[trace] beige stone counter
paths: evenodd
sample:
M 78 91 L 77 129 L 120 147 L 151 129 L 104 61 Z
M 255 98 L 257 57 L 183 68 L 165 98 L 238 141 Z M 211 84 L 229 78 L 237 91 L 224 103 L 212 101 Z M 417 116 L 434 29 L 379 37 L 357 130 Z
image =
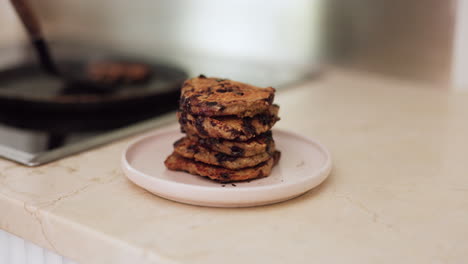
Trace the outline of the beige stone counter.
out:
M 334 159 L 334 169 L 328 180 L 317 188 L 294 200 L 270 206 L 240 209 L 217 209 L 185 205 L 159 198 L 132 184 L 123 175 L 119 166 L 121 152 L 130 139 L 124 140 L 38 168 L 28 168 L 0 159 L 0 228 L 82 263 L 327 263 L 468 263 L 468 94 L 450 94 L 447 90 L 421 87 L 416 84 L 384 79 L 380 77 L 334 70 L 316 80 L 279 93 L 276 100 L 281 106 L 281 120 L 277 125 L 315 138 L 329 147 Z

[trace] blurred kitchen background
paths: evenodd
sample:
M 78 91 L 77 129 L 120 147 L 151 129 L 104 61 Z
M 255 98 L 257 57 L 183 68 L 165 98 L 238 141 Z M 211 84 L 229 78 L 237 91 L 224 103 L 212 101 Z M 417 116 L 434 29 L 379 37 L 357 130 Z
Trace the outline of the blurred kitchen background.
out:
M 30 1 L 42 21 L 46 35 L 52 43 L 78 47 L 93 46 L 170 61 L 190 68 L 191 74 L 196 74 L 202 71 L 212 75 L 242 76 L 246 79 L 254 78 L 249 75 L 262 76 L 259 82 L 274 72 L 279 82 L 301 77 L 304 70 L 316 71 L 324 62 L 391 75 L 400 78 L 413 79 L 445 85 L 465 86 L 463 70 L 466 59 L 465 40 L 468 16 L 466 0 L 409 0 L 352 0 L 348 1 L 330 0 L 239 0 L 235 1 L 187 0 L 149 0 L 131 1 L 117 0 L 83 1 L 63 0 Z M 23 43 L 26 39 L 24 32 L 8 1 L 0 1 L 0 49 L 5 50 Z M 243 66 L 229 67 L 227 62 Z M 2 53 L 2 62 L 8 61 Z
M 389 77 L 425 82 L 444 89 L 468 89 L 468 75 L 464 72 L 468 65 L 468 0 L 341 0 L 233 0 L 229 1 L 197 0 L 141 0 L 137 1 L 117 0 L 47 0 L 35 1 L 29 0 L 43 27 L 44 34 L 51 44 L 53 54 L 59 57 L 71 54 L 79 58 L 101 54 L 122 54 L 178 67 L 193 76 L 203 73 L 209 76 L 226 77 L 262 86 L 286 87 L 290 84 L 326 75 L 328 69 L 336 67 L 359 71 L 367 71 Z M 52 134 L 49 130 L 5 124 L 0 119 L 0 156 L 11 158 L 18 155 L 22 157 L 20 162 L 27 163 L 36 158 L 36 154 L 56 149 L 67 142 L 79 142 L 84 139 L 92 139 L 95 145 L 104 141 L 94 141 L 96 137 L 123 127 L 119 126 L 99 133 L 83 134 L 81 129 L 73 128 L 74 135 Z M 24 29 L 9 1 L 0 1 L 0 71 L 25 58 L 34 58 Z M 25 117 L 6 116 L 6 121 L 16 121 Z M 112 119 L 108 116 L 95 118 L 98 123 Z M 61 156 L 80 150 L 75 147 Z M 50 144 L 58 138 L 60 143 Z M 47 120 L 53 124 L 61 122 Z
M 203 73 L 210 75 L 226 76 L 265 85 L 273 78 L 278 79 L 273 83 L 283 83 L 301 78 L 310 71 L 314 72 L 321 58 L 322 42 L 321 22 L 323 9 L 321 1 L 296 0 L 292 1 L 250 1 L 246 0 L 234 1 L 211 1 L 207 0 L 193 1 L 183 0 L 133 1 L 115 0 L 93 1 L 47 0 L 45 1 L 29 1 L 38 15 L 47 37 L 55 49 L 55 54 L 62 46 L 82 49 L 87 46 L 144 57 L 177 64 L 188 70 L 191 75 Z M 1 1 L 2 32 L 0 47 L 7 48 L 15 47 L 27 40 L 23 29 L 8 1 Z

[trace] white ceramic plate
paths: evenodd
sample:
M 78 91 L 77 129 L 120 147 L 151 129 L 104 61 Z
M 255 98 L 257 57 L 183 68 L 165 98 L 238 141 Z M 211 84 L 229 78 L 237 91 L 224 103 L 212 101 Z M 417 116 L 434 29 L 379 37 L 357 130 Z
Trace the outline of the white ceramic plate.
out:
M 331 158 L 329 152 L 320 144 L 315 141 L 293 133 L 281 130 L 272 130 L 277 149 L 281 151 L 282 155 L 278 165 L 272 171 L 269 177 L 250 181 L 231 184 L 224 184 L 215 182 L 203 177 L 191 175 L 187 173 L 167 170 L 164 164 L 164 160 L 173 150 L 172 143 L 183 136 L 177 128 L 169 130 L 159 131 L 136 140 L 127 147 L 122 156 L 122 167 L 129 180 L 141 187 L 159 196 L 179 202 L 196 205 L 219 207 L 245 207 L 270 204 L 288 200 L 304 193 L 318 185 L 326 179 L 331 169 Z

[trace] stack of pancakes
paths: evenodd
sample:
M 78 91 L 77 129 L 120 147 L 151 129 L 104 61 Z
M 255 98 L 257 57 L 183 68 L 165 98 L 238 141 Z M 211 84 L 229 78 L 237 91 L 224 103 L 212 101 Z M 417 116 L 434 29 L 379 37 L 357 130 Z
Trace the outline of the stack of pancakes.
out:
M 261 88 L 227 79 L 211 78 L 201 76 L 186 81 L 182 88 L 179 109 L 177 115 L 182 131 L 186 136 L 174 142 L 174 152 L 166 159 L 165 164 L 168 169 L 187 172 L 221 182 L 228 182 L 249 180 L 268 176 L 280 157 L 280 152 L 275 149 L 275 144 L 270 130 L 279 119 L 278 114 L 279 106 L 273 104 L 275 88 Z

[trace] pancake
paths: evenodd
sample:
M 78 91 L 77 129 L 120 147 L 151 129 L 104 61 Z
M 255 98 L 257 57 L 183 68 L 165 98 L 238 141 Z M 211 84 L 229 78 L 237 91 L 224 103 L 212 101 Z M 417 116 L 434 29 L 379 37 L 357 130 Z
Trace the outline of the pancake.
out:
M 209 178 L 216 181 L 225 183 L 230 182 L 243 181 L 261 178 L 267 176 L 271 173 L 272 169 L 278 162 L 280 158 L 280 152 L 276 151 L 271 158 L 264 162 L 257 165 L 258 166 L 236 170 L 232 170 L 221 167 L 210 165 L 190 159 L 185 158 L 173 152 L 165 161 L 165 164 L 168 169 L 178 171 L 184 171 L 193 174 Z
M 270 158 L 274 149 L 269 150 L 272 152 L 265 152 L 249 157 L 231 156 L 224 153 L 213 151 L 204 147 L 200 145 L 195 141 L 190 140 L 188 137 L 185 137 L 180 139 L 174 143 L 174 152 L 186 158 L 193 159 L 197 161 L 212 165 L 220 166 L 226 168 L 235 170 L 236 169 L 240 169 L 248 167 L 252 167 L 264 162 Z
M 187 134 L 187 137 L 193 141 L 195 141 L 200 145 L 206 148 L 232 156 L 248 157 L 256 155 L 265 152 L 270 152 L 271 149 L 275 149 L 275 144 L 272 135 L 271 131 L 266 131 L 268 132 L 262 134 L 247 141 L 235 141 L 216 138 L 202 138 L 192 134 Z
M 208 116 L 221 116 L 234 115 L 240 117 L 252 117 L 267 110 L 271 106 L 274 99 L 275 89 L 271 87 L 266 88 L 262 88 L 247 84 L 230 80 L 217 78 L 209 78 L 202 75 L 185 81 L 182 87 L 179 107 L 181 110 L 193 115 Z
M 213 117 L 200 116 L 192 115 L 186 112 L 178 112 L 177 116 L 183 132 L 203 138 L 218 138 L 241 141 L 246 141 L 254 137 L 270 130 L 279 119 L 278 114 L 279 106 L 275 105 L 271 105 L 267 111 L 251 117 L 240 118 L 235 116 Z

